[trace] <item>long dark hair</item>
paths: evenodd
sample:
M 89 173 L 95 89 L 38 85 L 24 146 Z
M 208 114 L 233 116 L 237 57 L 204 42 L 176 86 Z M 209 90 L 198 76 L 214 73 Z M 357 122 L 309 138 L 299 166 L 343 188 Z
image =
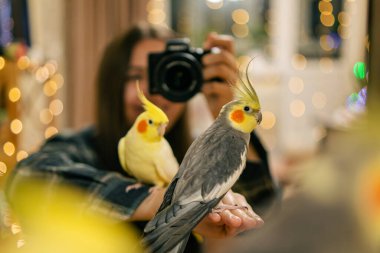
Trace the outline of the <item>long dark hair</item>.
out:
M 98 71 L 96 82 L 97 90 L 96 119 L 97 141 L 97 148 L 101 159 L 106 169 L 120 171 L 121 169 L 117 156 L 117 147 L 119 139 L 125 134 L 130 126 L 127 125 L 123 97 L 126 78 L 126 72 L 134 47 L 141 41 L 145 39 L 155 39 L 166 40 L 176 36 L 174 32 L 166 28 L 151 25 L 144 23 L 140 23 L 133 26 L 125 33 L 111 42 L 106 48 L 103 55 Z M 178 139 L 173 136 L 181 133 L 184 128 L 184 119 L 180 119 L 169 134 L 168 141 Z M 178 153 L 178 159 L 182 159 L 182 155 Z M 183 150 L 183 148 L 175 148 L 179 150 Z

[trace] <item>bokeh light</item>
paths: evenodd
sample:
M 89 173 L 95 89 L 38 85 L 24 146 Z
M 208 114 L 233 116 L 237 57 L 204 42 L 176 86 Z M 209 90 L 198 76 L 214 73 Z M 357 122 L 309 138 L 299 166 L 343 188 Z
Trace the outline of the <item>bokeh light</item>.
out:
M 320 1 L 318 5 L 318 6 L 320 13 L 325 14 L 323 15 L 328 15 L 332 13 L 333 11 L 333 5 L 329 2 L 324 1 Z
M 21 95 L 21 92 L 19 88 L 15 87 L 13 88 L 11 88 L 8 95 L 10 101 L 12 102 L 16 102 L 20 99 Z
M 3 150 L 6 155 L 11 156 L 15 153 L 15 146 L 12 142 L 8 141 L 3 145 Z
M 43 87 L 43 91 L 46 96 L 50 97 L 56 94 L 58 88 L 57 84 L 54 80 L 50 80 L 46 82 Z
M 51 126 L 49 127 L 45 130 L 45 134 L 44 135 L 46 139 L 49 138 L 58 133 L 58 129 L 55 127 Z
M 64 82 L 64 79 L 62 75 L 60 74 L 56 74 L 50 79 L 56 83 L 58 89 L 62 87 Z
M 305 69 L 307 64 L 307 60 L 305 56 L 301 54 L 295 54 L 292 58 L 292 64 L 293 68 L 295 68 L 297 70 L 303 70 Z
M 338 27 L 338 32 L 339 36 L 343 39 L 349 39 L 351 36 L 351 32 L 350 32 L 351 30 L 347 27 L 340 25 Z
M 304 102 L 302 100 L 296 99 L 291 102 L 289 108 L 292 116 L 297 117 L 295 118 L 302 117 L 304 115 L 306 107 L 305 106 Z
M 147 12 L 149 12 L 155 9 L 164 9 L 165 5 L 164 7 L 164 2 L 162 1 L 149 1 L 147 4 L 146 8 Z
M 44 124 L 48 124 L 53 120 L 53 116 L 52 112 L 48 109 L 44 109 L 40 111 L 40 121 Z
M 322 57 L 321 59 L 320 57 L 319 64 L 320 70 L 324 73 L 331 73 L 333 71 L 334 67 L 334 63 L 332 59 L 328 57 Z
M 28 157 L 29 155 L 26 151 L 22 150 L 21 150 L 19 151 L 18 151 L 16 155 L 16 159 L 18 162 Z
M 26 56 L 22 56 L 18 59 L 17 63 L 17 67 L 21 70 L 23 70 L 27 69 L 30 65 L 30 59 Z
M 351 24 L 351 20 L 350 15 L 345 12 L 340 12 L 338 15 L 338 20 L 340 24 L 340 25 L 345 26 L 349 26 Z
M 364 62 L 356 62 L 354 65 L 353 70 L 353 74 L 354 72 L 355 77 L 362 80 L 366 78 L 366 66 Z
M 322 49 L 326 51 L 330 51 L 335 48 L 336 48 L 335 42 L 332 36 L 328 35 L 322 35 L 320 38 L 320 45 Z
M 53 115 L 56 116 L 62 113 L 63 109 L 63 104 L 61 100 L 57 99 L 53 100 L 49 105 L 49 108 Z
M 211 9 L 215 10 L 219 9 L 223 7 L 223 0 L 206 0 L 206 5 Z
M 42 67 L 38 68 L 35 74 L 35 77 L 37 81 L 42 82 L 46 81 L 49 77 L 49 70 L 45 67 Z
M 276 122 L 276 117 L 273 112 L 267 111 L 263 111 L 262 114 L 262 121 L 260 125 L 260 127 L 267 130 L 271 129 L 275 126 Z
M 10 128 L 11 132 L 15 134 L 19 134 L 22 130 L 23 129 L 23 125 L 21 121 L 22 120 L 17 119 L 13 119 L 15 120 L 12 120 L 10 124 Z
M 7 171 L 7 166 L 4 162 L 0 161 L 0 176 L 4 175 Z
M 232 18 L 235 23 L 242 25 L 247 24 L 249 20 L 249 13 L 244 9 L 237 9 L 232 12 Z
M 304 89 L 304 80 L 299 77 L 291 77 L 288 84 L 289 90 L 294 94 L 301 94 Z
M 153 9 L 155 10 L 151 10 L 148 14 L 148 18 L 147 16 L 148 22 L 149 22 L 153 24 L 160 24 L 164 23 L 166 19 L 166 15 L 164 11 L 161 9 Z
M 331 14 L 326 14 L 322 13 L 320 16 L 320 20 L 323 25 L 327 27 L 332 27 L 334 25 L 335 21 L 335 17 Z
M 54 61 L 50 61 L 46 63 L 44 67 L 48 70 L 50 76 L 54 74 L 55 72 L 56 74 L 57 68 L 57 63 Z
M 247 36 L 248 36 L 249 32 L 249 29 L 247 25 L 233 24 L 231 28 L 232 32 L 234 35 L 235 36 L 239 38 L 243 38 Z
M 21 226 L 17 224 L 15 224 L 15 223 L 11 225 L 11 231 L 13 234 L 17 234 L 21 232 Z
M 322 109 L 326 106 L 327 102 L 327 98 L 325 94 L 322 92 L 318 92 L 320 91 L 316 92 L 312 95 L 312 102 L 313 106 L 317 109 Z
M 2 70 L 4 68 L 5 64 L 5 59 L 4 58 L 0 56 L 0 70 Z

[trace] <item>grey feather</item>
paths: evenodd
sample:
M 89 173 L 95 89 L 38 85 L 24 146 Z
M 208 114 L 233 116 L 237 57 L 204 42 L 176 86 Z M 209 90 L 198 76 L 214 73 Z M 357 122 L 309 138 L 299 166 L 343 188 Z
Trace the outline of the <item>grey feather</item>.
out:
M 243 170 L 245 163 L 245 156 L 249 139 L 249 134 L 245 134 L 234 129 L 226 122 L 223 110 L 212 126 L 194 141 L 187 152 L 181 164 L 178 172 L 172 181 L 164 197 L 164 200 L 157 214 L 146 226 L 144 230 L 145 234 L 144 241 L 151 251 L 156 253 L 171 252 L 183 252 L 188 238 L 194 227 L 216 206 L 236 180 Z

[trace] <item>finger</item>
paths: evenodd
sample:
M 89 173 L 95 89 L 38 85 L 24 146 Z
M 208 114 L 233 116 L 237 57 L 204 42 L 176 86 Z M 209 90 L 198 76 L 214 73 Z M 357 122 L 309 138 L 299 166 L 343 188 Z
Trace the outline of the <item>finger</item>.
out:
M 222 64 L 219 64 L 215 65 L 211 65 L 204 68 L 203 72 L 204 80 L 210 80 L 215 78 L 219 78 L 224 80 L 228 83 L 235 83 L 237 79 L 237 72 L 227 66 L 228 65 Z
M 204 47 L 205 49 L 209 49 L 213 47 L 219 47 L 224 49 L 232 53 L 233 54 L 235 54 L 234 43 L 233 37 L 228 35 L 223 35 L 215 33 L 210 33 L 207 37 L 206 42 L 205 40 Z
M 233 214 L 228 210 L 226 210 L 221 213 L 220 214 L 221 218 L 225 225 L 225 226 L 233 228 L 239 228 L 242 224 L 242 219 L 239 217 Z
M 202 62 L 204 66 L 214 65 L 219 64 L 225 64 L 232 69 L 237 72 L 238 70 L 238 65 L 234 56 L 234 55 L 229 52 L 225 50 L 222 50 L 218 53 L 211 53 L 207 54 L 202 57 Z
M 247 208 L 241 209 L 244 213 L 250 216 L 250 218 L 252 218 L 256 220 L 262 221 L 261 217 L 253 211 L 252 207 L 250 205 L 247 201 L 245 197 L 242 195 L 238 193 L 234 193 L 234 191 L 232 194 L 236 203 L 239 206 L 243 206 Z
M 209 222 L 217 224 L 222 224 L 223 222 L 220 215 L 216 213 L 210 213 L 206 216 L 209 221 Z

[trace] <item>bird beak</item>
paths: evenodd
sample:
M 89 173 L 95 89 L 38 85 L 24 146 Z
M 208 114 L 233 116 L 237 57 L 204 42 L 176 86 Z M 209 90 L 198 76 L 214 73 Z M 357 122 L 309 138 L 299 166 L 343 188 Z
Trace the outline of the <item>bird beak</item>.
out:
M 163 123 L 159 125 L 158 128 L 158 132 L 159 136 L 162 136 L 160 137 L 164 136 L 167 125 L 167 123 Z
M 259 125 L 261 123 L 262 119 L 262 114 L 260 110 L 257 115 L 257 124 Z

